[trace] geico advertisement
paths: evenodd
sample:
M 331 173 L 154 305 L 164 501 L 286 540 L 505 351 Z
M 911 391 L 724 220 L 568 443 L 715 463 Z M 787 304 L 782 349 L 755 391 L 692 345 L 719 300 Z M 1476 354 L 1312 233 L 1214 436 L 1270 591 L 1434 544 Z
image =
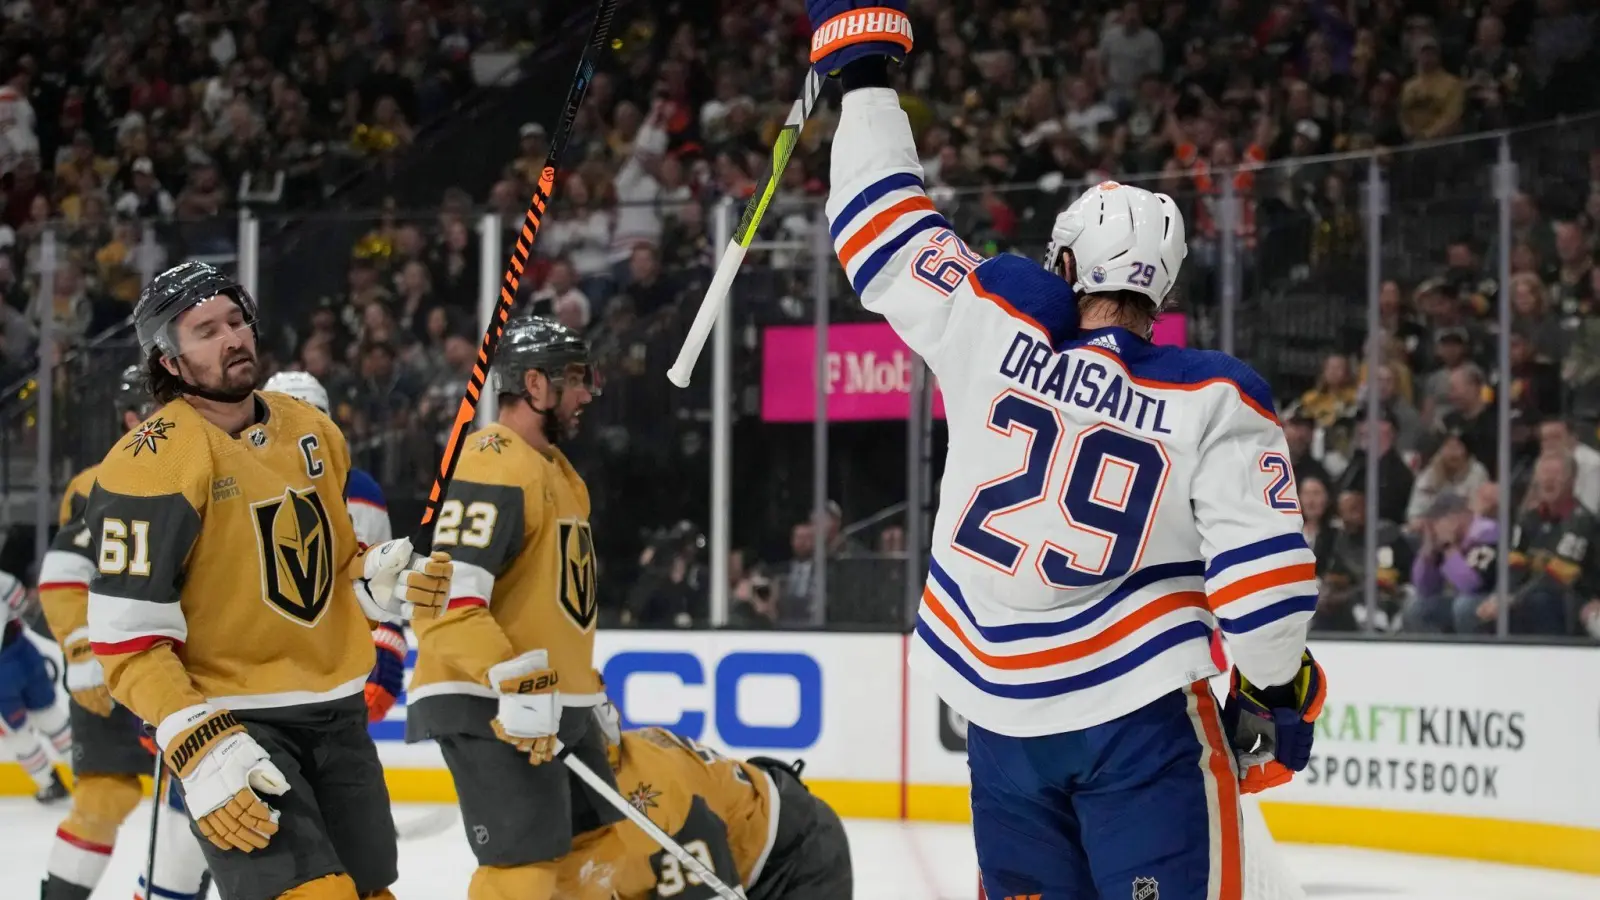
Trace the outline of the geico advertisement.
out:
M 626 727 L 658 725 L 738 756 L 763 755 L 806 759 L 807 773 L 814 778 L 883 781 L 899 781 L 901 636 L 799 633 L 602 631 L 596 637 L 596 664 Z M 371 726 L 386 764 L 430 767 L 439 763 L 432 745 L 404 745 L 404 697 L 383 721 Z
M 1310 767 L 1271 799 L 1444 812 L 1502 818 L 1522 818 L 1577 825 L 1600 826 L 1600 783 L 1594 762 L 1600 755 L 1600 652 L 1589 648 L 1313 641 L 1313 647 L 1329 678 L 1328 700 L 1319 723 Z

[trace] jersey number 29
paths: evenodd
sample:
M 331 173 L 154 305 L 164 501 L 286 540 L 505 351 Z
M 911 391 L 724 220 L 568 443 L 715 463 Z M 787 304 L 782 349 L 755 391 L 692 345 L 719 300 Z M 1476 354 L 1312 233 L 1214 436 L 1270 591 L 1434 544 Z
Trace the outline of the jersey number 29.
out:
M 1061 589 L 1081 588 L 1120 578 L 1138 566 L 1165 483 L 1170 461 L 1162 445 L 1102 423 L 1078 433 L 1069 447 L 1065 464 L 1057 466 L 1065 431 L 1059 412 L 1013 390 L 994 400 L 988 420 L 989 429 L 1007 437 L 1026 435 L 1022 468 L 976 487 L 951 541 L 957 551 L 1014 576 L 1033 545 L 998 528 L 997 520 L 1046 500 L 1061 468 L 1065 474 L 1054 491 L 1057 507 L 1067 527 L 1064 541 L 1041 540 L 1034 568 L 1045 583 Z

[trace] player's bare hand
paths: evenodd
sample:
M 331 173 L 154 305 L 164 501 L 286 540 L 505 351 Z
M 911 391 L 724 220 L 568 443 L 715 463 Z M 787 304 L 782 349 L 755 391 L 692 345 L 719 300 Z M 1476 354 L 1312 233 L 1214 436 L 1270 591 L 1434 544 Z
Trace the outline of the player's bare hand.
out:
M 91 651 L 87 627 L 78 629 L 68 636 L 63 649 L 67 665 L 65 677 L 66 686 L 74 701 L 94 715 L 105 717 L 111 714 L 114 702 L 104 681 L 103 667 Z

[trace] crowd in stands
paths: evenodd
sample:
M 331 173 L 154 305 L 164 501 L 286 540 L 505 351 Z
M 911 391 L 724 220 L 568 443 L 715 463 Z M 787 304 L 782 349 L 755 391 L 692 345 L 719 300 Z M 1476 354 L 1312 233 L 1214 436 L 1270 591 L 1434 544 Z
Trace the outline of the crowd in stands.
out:
M 1296 162 L 1522 126 L 1600 108 L 1598 18 L 1589 0 L 1437 0 L 1431 3 L 1086 2 L 1065 7 L 1040 0 L 912 0 L 917 50 L 894 76 L 917 135 L 929 192 L 977 251 L 1040 254 L 1051 216 L 1083 182 L 1144 172 L 1183 204 L 1192 245 L 1181 299 L 1199 324 L 1216 310 L 1220 239 L 1231 221 L 1246 305 L 1287 282 L 1351 283 L 1356 305 L 1365 294 L 1359 190 L 1365 166 Z M 1586 323 L 1600 288 L 1599 267 L 1600 155 L 1577 152 L 1514 199 L 1512 369 L 1498 372 L 1494 233 L 1440 211 L 1426 224 L 1441 247 L 1418 253 L 1381 290 L 1385 361 L 1370 378 L 1358 346 L 1330 334 L 1308 391 L 1291 375 L 1275 379 L 1322 579 L 1320 627 L 1475 632 L 1490 629 L 1506 603 L 1514 632 L 1600 633 L 1600 589 L 1555 562 L 1600 571 L 1584 554 L 1600 489 L 1600 339 Z M 5 221 L 15 235 L 0 261 L 6 352 L 16 352 L 29 315 L 30 254 L 42 220 L 64 219 L 87 304 L 57 299 L 57 312 L 82 334 L 125 311 L 138 282 L 128 276 L 140 226 L 234 209 L 242 173 L 286 171 L 286 204 L 321 195 L 327 156 L 402 153 L 416 123 L 449 105 L 465 51 L 516 33 L 480 3 L 224 2 L 49 3 L 6 3 L 9 94 L 0 90 L 0 131 L 31 127 L 39 149 L 8 155 Z M 617 620 L 656 625 L 704 621 L 708 577 L 701 528 L 705 506 L 705 393 L 676 394 L 662 377 L 714 264 L 712 209 L 720 199 L 749 197 L 805 71 L 806 21 L 800 0 L 636 4 L 585 101 L 519 303 L 588 334 L 607 382 L 575 453 L 594 487 L 606 609 Z M 546 124 L 527 122 L 487 192 L 451 189 L 426 221 L 386 214 L 351 250 L 346 292 L 325 299 L 282 350 L 277 364 L 307 368 L 331 385 L 342 421 L 385 483 L 421 489 L 472 361 L 478 280 L 473 215 L 486 207 L 515 229 L 548 150 Z M 755 424 L 737 431 L 743 455 L 786 459 L 791 472 L 753 468 L 730 578 L 742 624 L 815 625 L 839 618 L 810 594 L 817 527 L 825 529 L 831 588 L 860 576 L 849 560 L 905 553 L 898 524 L 848 538 L 840 525 L 904 498 L 869 465 L 830 489 L 841 498 L 823 522 L 808 518 L 810 463 L 785 451 L 799 432 Z M 759 327 L 811 321 L 812 286 L 808 250 L 751 254 L 736 305 L 740 384 L 759 384 Z M 826 189 L 831 112 L 825 103 L 804 130 L 762 237 L 806 241 Z M 1383 163 L 1406 180 L 1396 198 L 1425 204 L 1464 186 L 1488 197 L 1490 150 Z M 1377 616 L 1364 606 L 1366 427 L 1378 430 Z M 1494 596 L 1489 524 L 1503 495 L 1515 505 L 1514 598 Z M 1499 490 L 1495 391 L 1513 394 L 1512 490 Z M 875 434 L 861 448 L 903 468 L 904 453 Z M 841 280 L 833 291 L 835 320 L 862 316 Z M 1586 542 L 1536 549 L 1533 525 Z M 1375 379 L 1382 415 L 1367 423 L 1365 393 Z M 759 418 L 747 391 L 735 398 L 741 423 Z M 1230 188 L 1243 202 L 1232 218 L 1219 201 Z

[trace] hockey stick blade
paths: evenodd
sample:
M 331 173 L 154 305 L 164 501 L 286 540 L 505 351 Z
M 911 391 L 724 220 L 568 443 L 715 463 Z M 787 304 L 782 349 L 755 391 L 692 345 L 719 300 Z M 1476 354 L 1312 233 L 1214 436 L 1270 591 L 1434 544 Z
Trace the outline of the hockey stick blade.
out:
M 437 516 L 445 490 L 455 470 L 465 437 L 474 419 L 496 349 L 512 310 L 523 273 L 549 203 L 559 162 L 571 134 L 578 110 L 595 72 L 597 55 L 605 47 L 618 0 L 600 0 L 591 32 L 583 48 L 577 70 L 568 95 L 565 108 L 552 137 L 540 178 L 528 206 L 520 233 L 512 250 L 497 300 L 459 407 L 421 518 L 418 537 L 412 544 L 420 550 L 432 546 L 429 527 Z
M 581 760 L 562 749 L 558 755 L 565 765 L 593 791 L 642 830 L 669 855 L 673 857 L 723 900 L 746 900 L 742 887 L 731 888 L 724 882 L 701 860 L 678 844 L 675 840 L 620 794 Z
M 821 92 L 823 78 L 813 69 L 809 69 L 801 95 L 795 102 L 773 145 L 770 164 L 761 186 L 747 203 L 739 224 L 720 261 L 714 277 L 703 298 L 681 349 L 667 376 L 674 385 L 682 389 L 689 385 L 692 372 L 701 354 L 763 215 L 776 192 L 779 181 Z

